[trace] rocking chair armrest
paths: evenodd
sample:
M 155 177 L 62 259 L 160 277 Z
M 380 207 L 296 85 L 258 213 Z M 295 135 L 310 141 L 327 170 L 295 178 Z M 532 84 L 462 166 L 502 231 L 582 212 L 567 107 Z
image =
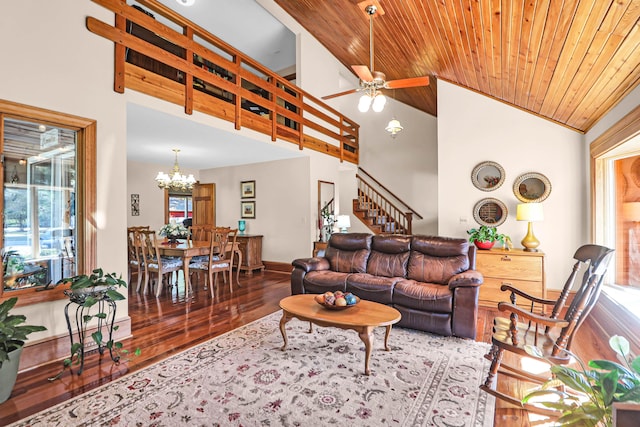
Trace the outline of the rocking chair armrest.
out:
M 517 295 L 536 303 L 546 305 L 553 305 L 557 302 L 553 300 L 544 299 L 531 295 L 519 289 L 507 284 L 503 284 L 500 289 L 503 291 L 507 291 L 515 293 Z
M 510 303 L 500 302 L 498 305 L 498 309 L 503 312 L 510 312 L 518 316 L 518 321 L 529 320 L 538 323 L 545 326 L 553 327 L 557 327 L 561 328 L 566 326 L 570 323 L 562 319 L 553 319 L 543 315 L 539 315 L 526 310 L 519 307 Z

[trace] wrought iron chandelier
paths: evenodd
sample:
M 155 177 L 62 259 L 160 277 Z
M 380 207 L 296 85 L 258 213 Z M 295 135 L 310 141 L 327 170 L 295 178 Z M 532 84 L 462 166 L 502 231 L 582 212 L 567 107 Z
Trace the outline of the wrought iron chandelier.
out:
M 183 191 L 192 190 L 196 181 L 192 173 L 188 177 L 181 173 L 178 161 L 178 155 L 179 149 L 172 149 L 175 153 L 175 160 L 173 170 L 168 174 L 163 172 L 159 172 L 155 179 L 159 188 L 178 191 Z

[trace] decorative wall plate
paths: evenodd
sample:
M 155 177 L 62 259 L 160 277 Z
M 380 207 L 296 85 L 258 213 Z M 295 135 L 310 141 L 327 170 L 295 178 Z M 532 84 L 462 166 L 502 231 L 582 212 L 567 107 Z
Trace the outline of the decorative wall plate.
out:
M 480 163 L 474 167 L 471 176 L 472 183 L 477 188 L 483 191 L 492 191 L 500 187 L 504 183 L 505 177 L 504 169 L 498 163 L 490 161 L 486 161 Z
M 496 227 L 504 223 L 508 215 L 508 211 L 506 205 L 498 199 L 492 198 L 485 198 L 476 203 L 473 214 L 477 223 L 491 227 Z
M 550 194 L 551 190 L 551 184 L 548 178 L 542 174 L 534 172 L 530 172 L 521 175 L 516 178 L 513 185 L 513 191 L 517 199 L 525 203 L 536 203 L 544 201 Z

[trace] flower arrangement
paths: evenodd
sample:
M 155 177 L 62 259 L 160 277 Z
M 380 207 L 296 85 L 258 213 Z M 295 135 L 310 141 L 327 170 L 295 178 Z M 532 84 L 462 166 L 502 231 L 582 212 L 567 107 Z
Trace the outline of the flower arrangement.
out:
M 188 235 L 188 229 L 181 223 L 170 223 L 170 224 L 163 225 L 159 231 L 159 235 L 164 236 L 170 239 L 182 238 L 186 238 Z

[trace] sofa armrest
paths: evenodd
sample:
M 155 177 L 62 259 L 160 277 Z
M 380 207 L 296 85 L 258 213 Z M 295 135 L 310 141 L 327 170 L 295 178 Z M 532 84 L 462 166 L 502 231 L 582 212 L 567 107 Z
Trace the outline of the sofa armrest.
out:
M 307 272 L 313 271 L 328 270 L 330 269 L 330 265 L 328 260 L 323 257 L 314 257 L 312 258 L 304 258 L 296 259 L 292 262 L 293 268 L 299 268 Z
M 449 279 L 448 284 L 449 288 L 452 290 L 458 287 L 476 287 L 480 286 L 483 282 L 483 275 L 479 272 L 475 270 L 468 270 L 461 273 L 456 274 Z

